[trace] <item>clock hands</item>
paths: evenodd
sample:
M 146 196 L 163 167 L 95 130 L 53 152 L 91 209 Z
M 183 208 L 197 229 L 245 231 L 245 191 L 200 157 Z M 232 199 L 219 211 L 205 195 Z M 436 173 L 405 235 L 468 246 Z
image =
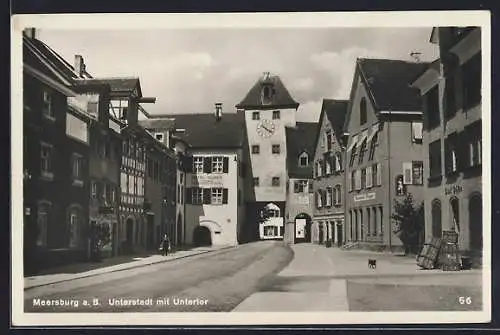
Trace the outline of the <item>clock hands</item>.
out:
M 272 132 L 271 129 L 268 128 L 263 125 L 262 124 L 262 128 L 269 132 Z

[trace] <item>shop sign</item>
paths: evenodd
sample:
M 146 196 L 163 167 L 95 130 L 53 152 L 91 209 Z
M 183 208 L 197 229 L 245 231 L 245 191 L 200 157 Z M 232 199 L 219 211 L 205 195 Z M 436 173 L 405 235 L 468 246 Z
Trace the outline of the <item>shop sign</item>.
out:
M 192 179 L 191 181 L 193 186 L 206 187 L 222 187 L 223 185 L 223 176 L 221 175 L 192 175 Z
M 453 186 L 446 187 L 445 190 L 445 195 L 454 195 L 459 194 L 463 191 L 463 187 L 460 185 L 451 185 Z
M 367 193 L 356 195 L 353 198 L 354 202 L 358 202 L 372 200 L 376 198 L 376 193 L 374 192 L 369 192 L 371 193 Z

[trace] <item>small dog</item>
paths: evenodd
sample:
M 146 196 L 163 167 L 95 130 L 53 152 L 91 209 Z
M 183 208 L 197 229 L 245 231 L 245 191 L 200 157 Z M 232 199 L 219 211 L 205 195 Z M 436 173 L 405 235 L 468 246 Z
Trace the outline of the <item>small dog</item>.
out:
M 368 268 L 375 269 L 376 269 L 376 259 L 368 259 Z

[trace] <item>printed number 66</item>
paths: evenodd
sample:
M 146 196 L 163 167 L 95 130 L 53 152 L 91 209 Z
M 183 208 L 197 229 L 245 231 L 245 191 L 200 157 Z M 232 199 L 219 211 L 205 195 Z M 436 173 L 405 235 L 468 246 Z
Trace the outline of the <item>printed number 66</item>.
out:
M 466 304 L 469 305 L 473 302 L 472 301 L 471 297 L 465 297 L 461 296 L 460 298 L 459 296 L 459 300 L 458 298 L 460 304 L 462 305 Z

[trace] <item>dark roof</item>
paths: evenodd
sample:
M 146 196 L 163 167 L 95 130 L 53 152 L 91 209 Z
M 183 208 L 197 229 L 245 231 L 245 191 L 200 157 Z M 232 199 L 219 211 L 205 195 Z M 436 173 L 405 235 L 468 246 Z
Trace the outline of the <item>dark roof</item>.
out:
M 173 122 L 176 129 L 185 129 L 185 133 L 179 133 L 177 136 L 188 144 L 191 148 L 239 148 L 243 146 L 245 124 L 244 123 L 244 113 L 225 113 L 220 120 L 217 121 L 213 113 L 206 113 L 202 114 L 173 114 L 168 116 L 175 119 Z
M 102 78 L 80 79 L 79 78 L 78 83 L 84 84 L 109 85 L 112 93 L 125 92 L 129 92 L 127 93 L 133 92 L 137 87 L 138 95 L 140 98 L 142 95 L 142 93 L 140 85 L 140 81 L 138 77 L 119 77 L 115 78 Z
M 411 111 L 421 110 L 421 97 L 418 89 L 410 86 L 413 80 L 430 65 L 426 62 L 417 63 L 400 60 L 378 59 L 366 59 L 362 58 L 357 60 L 363 78 L 378 110 Z
M 250 109 L 252 108 L 261 109 L 284 108 L 298 108 L 299 104 L 292 97 L 278 76 L 270 76 L 267 78 L 261 77 L 254 85 L 240 103 L 235 106 L 238 108 Z M 274 92 L 272 100 L 270 104 L 263 104 L 261 98 L 261 93 L 264 85 L 270 84 Z
M 337 138 L 340 139 L 343 134 L 343 128 L 348 107 L 349 100 L 343 100 L 323 99 L 323 108 L 322 113 L 324 111 L 330 122 Z M 320 122 L 321 124 L 321 117 Z
M 312 178 L 313 172 L 312 164 L 315 150 L 315 143 L 317 128 L 317 123 L 307 122 L 297 122 L 295 128 L 287 127 L 286 130 L 287 156 L 288 174 L 290 178 Z M 302 152 L 306 152 L 309 156 L 309 166 L 300 168 L 298 158 Z
M 139 120 L 138 122 L 140 126 L 146 129 L 159 130 L 169 130 L 175 127 L 175 122 L 173 119 L 169 118 L 164 118 L 166 119 L 155 119 Z
M 55 51 L 43 42 L 37 39 L 24 37 L 24 39 L 28 40 L 39 52 L 47 62 L 57 69 L 67 80 L 78 78 L 73 66 L 69 63 L 61 56 Z

